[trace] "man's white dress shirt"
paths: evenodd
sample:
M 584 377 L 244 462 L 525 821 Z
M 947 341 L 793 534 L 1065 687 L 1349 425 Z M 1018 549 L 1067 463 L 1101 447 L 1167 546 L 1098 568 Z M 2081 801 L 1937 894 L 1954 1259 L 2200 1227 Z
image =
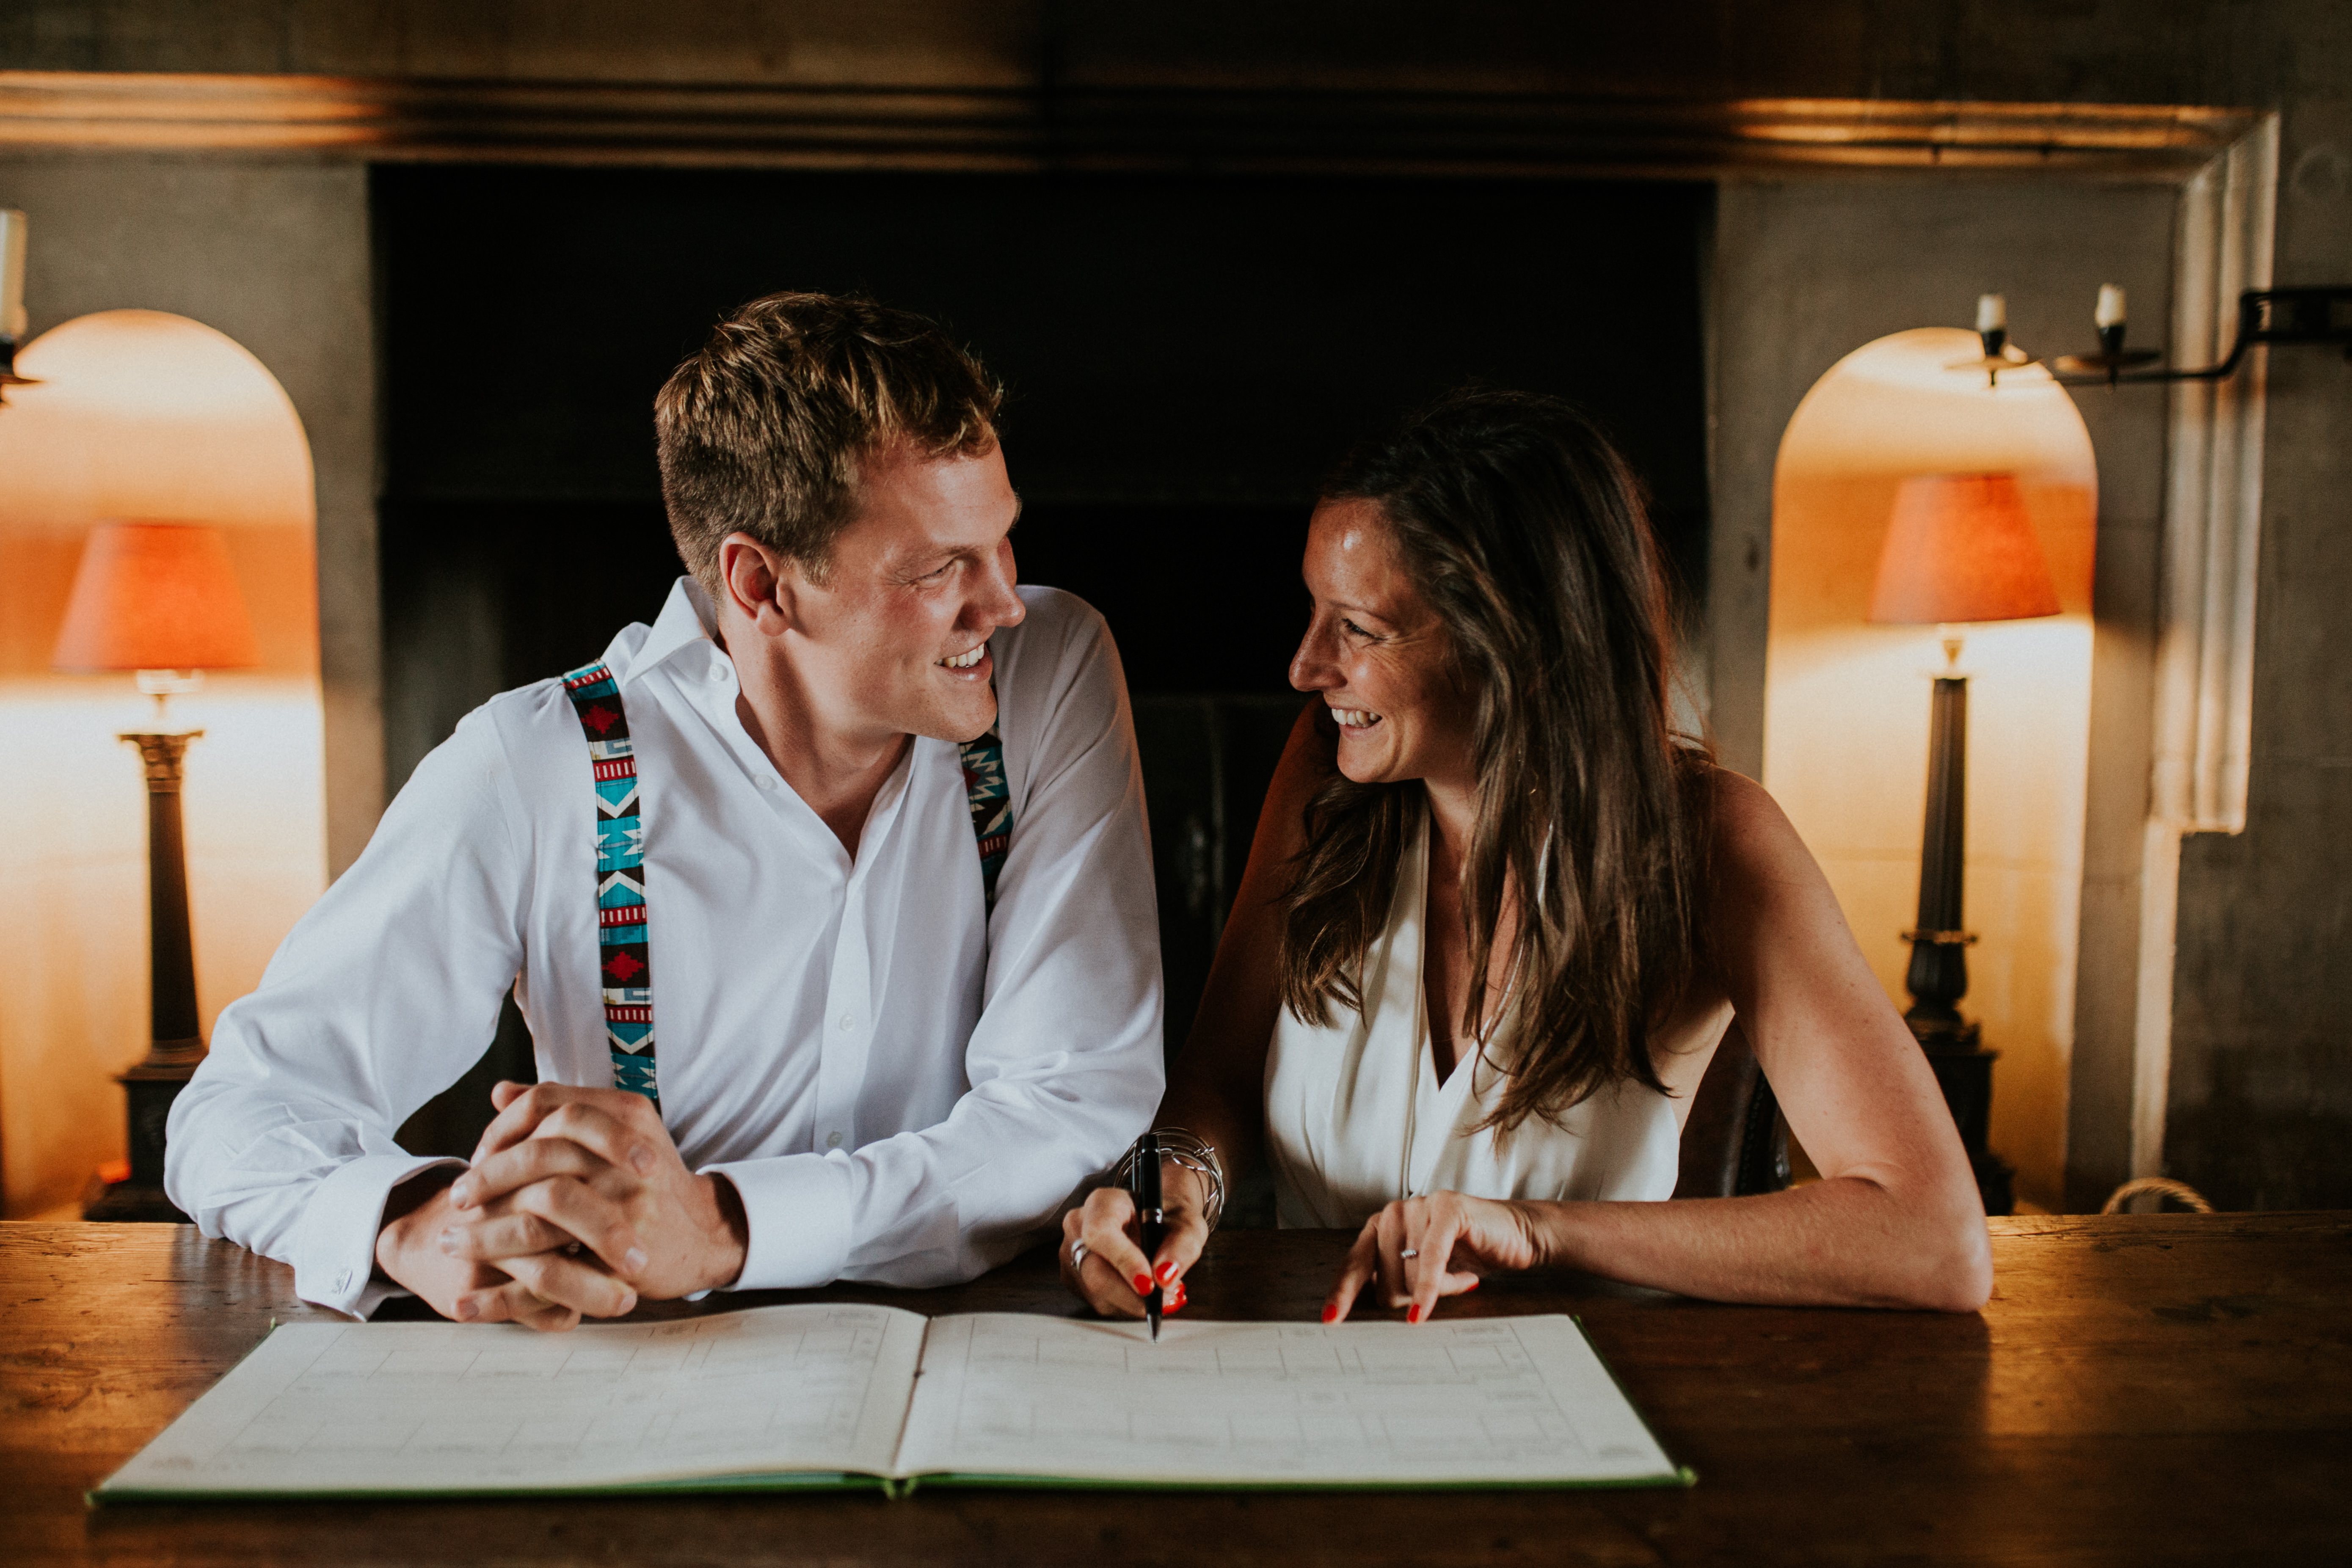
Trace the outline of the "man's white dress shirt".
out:
M 1160 957 L 1142 787 L 1119 660 L 1105 623 L 1078 598 L 1024 586 L 1025 620 L 991 637 L 1014 828 L 989 914 L 957 746 L 918 737 L 877 798 L 853 858 L 742 729 L 734 665 L 710 637 L 708 601 L 682 578 L 654 625 L 625 628 L 604 653 L 624 700 L 638 769 L 662 1115 L 689 1169 L 723 1173 L 742 1195 L 750 1239 L 738 1289 L 812 1287 L 841 1277 L 916 1287 L 962 1281 L 1015 1255 L 1084 1177 L 1108 1165 L 1148 1122 L 1163 1089 Z M 395 1290 L 372 1276 L 374 1243 L 389 1190 L 437 1160 L 402 1152 L 395 1130 L 481 1056 L 510 983 L 532 1033 L 541 1080 L 610 1086 L 595 909 L 595 804 L 586 743 L 558 679 L 494 698 L 420 764 L 358 860 L 294 928 L 255 991 L 220 1013 L 207 1059 L 173 1108 L 166 1190 L 205 1231 L 292 1264 L 303 1300 L 363 1316 Z

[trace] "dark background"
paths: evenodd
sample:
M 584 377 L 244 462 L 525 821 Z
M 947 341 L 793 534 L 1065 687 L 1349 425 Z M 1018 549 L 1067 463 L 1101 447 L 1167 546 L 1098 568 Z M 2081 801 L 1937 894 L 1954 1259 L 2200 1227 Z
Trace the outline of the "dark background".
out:
M 1707 533 L 1700 279 L 1714 202 L 1709 185 L 1664 183 L 1035 174 L 985 175 L 381 166 L 373 174 L 387 462 L 381 517 L 390 785 L 488 695 L 587 662 L 628 621 L 652 619 L 679 569 L 660 511 L 649 404 L 667 374 L 734 304 L 778 289 L 858 291 L 940 320 L 1009 386 L 1004 449 L 1025 510 L 1014 541 L 1023 579 L 1076 591 L 1108 618 L 1129 673 L 1152 815 L 1172 1048 L 1188 1027 L 1279 744 L 1301 702 L 1284 676 L 1306 613 L 1297 562 L 1318 478 L 1357 437 L 1420 401 L 1470 380 L 1570 396 L 1611 427 L 1652 489 L 1659 526 L 1693 603 L 1702 592 Z M 529 1075 L 528 1045 L 512 1013 L 478 1071 L 404 1131 L 404 1147 L 469 1150 L 491 1077 Z

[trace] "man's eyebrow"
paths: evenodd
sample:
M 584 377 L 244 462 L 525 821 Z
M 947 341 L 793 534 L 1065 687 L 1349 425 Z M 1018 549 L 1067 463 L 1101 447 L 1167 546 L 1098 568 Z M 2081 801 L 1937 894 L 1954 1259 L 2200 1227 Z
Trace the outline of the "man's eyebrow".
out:
M 922 563 L 977 557 L 984 552 L 981 547 L 937 542 L 909 549 L 907 554 L 901 558 L 903 569 L 910 570 Z M 1025 505 L 1016 494 L 1014 517 L 1005 531 L 1008 536 L 1018 525 Z

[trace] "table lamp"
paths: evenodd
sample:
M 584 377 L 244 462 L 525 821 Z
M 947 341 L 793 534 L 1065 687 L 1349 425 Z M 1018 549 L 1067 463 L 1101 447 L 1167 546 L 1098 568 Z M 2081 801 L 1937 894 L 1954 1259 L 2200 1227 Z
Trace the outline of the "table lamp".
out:
M 1962 925 L 1968 677 L 1958 667 L 1966 623 L 2051 616 L 2061 610 L 2042 549 L 2011 473 L 1920 475 L 1904 479 L 1898 490 L 1866 617 L 1874 623 L 1938 624 L 1948 668 L 1933 680 L 1928 773 L 1916 922 L 1901 935 L 1913 945 L 1906 983 L 1913 1000 L 1905 1018 L 1929 1058 L 1967 1147 L 1989 1213 L 2006 1214 L 2013 1207 L 2010 1167 L 1987 1147 L 1992 1053 L 1982 1049 L 1979 1026 L 1961 1018 L 1958 1006 L 1968 987 L 1965 951 L 1977 938 Z
M 152 999 L 150 1050 L 121 1077 L 129 1100 L 130 1173 L 86 1212 L 90 1220 L 184 1219 L 163 1193 L 164 1132 L 171 1104 L 206 1052 L 199 1026 L 181 810 L 182 764 L 188 744 L 203 731 L 170 730 L 166 707 L 170 695 L 197 689 L 204 669 L 257 665 L 258 650 L 224 536 L 217 529 L 177 522 L 102 521 L 89 535 L 53 655 L 53 667 L 63 672 L 137 672 L 139 689 L 156 700 L 152 729 L 120 736 L 141 750 L 148 794 Z

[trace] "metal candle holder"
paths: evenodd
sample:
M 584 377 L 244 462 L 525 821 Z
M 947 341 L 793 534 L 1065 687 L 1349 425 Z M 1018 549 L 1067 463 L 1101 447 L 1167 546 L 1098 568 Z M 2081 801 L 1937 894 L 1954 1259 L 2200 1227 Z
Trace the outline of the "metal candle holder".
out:
M 15 358 L 18 344 L 15 337 L 0 336 L 0 407 L 5 405 L 5 389 L 12 385 L 36 385 L 40 384 L 37 378 L 26 378 L 15 373 Z
M 2312 287 L 2243 290 L 2240 296 L 2236 338 L 2227 357 L 2216 364 L 2198 369 L 2144 368 L 2164 358 L 2161 351 L 2125 349 L 2126 322 L 2100 328 L 2100 351 L 2097 354 L 2060 356 L 2053 362 L 2053 378 L 2064 384 L 2162 383 L 2223 380 L 2231 376 L 2252 346 L 2323 343 L 2343 345 L 2347 359 L 2352 359 L 2352 286 Z

